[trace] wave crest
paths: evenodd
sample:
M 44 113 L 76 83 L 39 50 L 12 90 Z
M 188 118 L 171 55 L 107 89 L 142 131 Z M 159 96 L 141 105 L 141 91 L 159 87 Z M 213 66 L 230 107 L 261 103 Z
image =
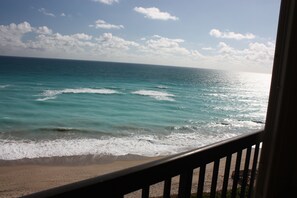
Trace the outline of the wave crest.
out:
M 32 141 L 34 140 L 16 140 L 8 139 L 6 140 L 0 139 L 0 146 L 1 150 L 0 157 L 1 160 L 14 160 L 28 158 L 30 159 L 46 157 L 58 157 L 84 155 L 98 155 L 102 156 L 106 155 L 119 156 L 129 155 L 127 154 L 151 157 L 156 156 L 162 156 L 176 154 L 188 150 L 196 148 L 228 138 L 235 136 L 235 134 L 229 133 L 224 134 L 210 135 L 195 133 L 172 133 L 166 136 L 154 135 L 142 135 L 118 137 L 109 137 L 105 136 L 100 138 L 62 139 Z
M 140 90 L 132 92 L 132 94 L 140 95 L 144 96 L 148 96 L 153 98 L 157 100 L 171 101 L 175 101 L 172 97 L 176 96 L 175 95 L 167 93 L 167 92 L 156 91 L 150 90 Z
M 44 101 L 52 99 L 55 99 L 58 95 L 65 94 L 84 94 L 88 93 L 93 94 L 115 94 L 120 92 L 110 89 L 101 88 L 103 89 L 84 88 L 78 88 L 76 89 L 72 89 L 54 90 L 45 90 L 41 95 L 45 97 L 43 98 L 38 98 L 37 101 Z
M 0 88 L 3 89 L 8 87 L 11 86 L 7 84 L 5 85 L 0 85 Z
M 163 85 L 159 85 L 157 86 L 156 87 L 156 88 L 161 89 L 167 89 L 168 87 Z

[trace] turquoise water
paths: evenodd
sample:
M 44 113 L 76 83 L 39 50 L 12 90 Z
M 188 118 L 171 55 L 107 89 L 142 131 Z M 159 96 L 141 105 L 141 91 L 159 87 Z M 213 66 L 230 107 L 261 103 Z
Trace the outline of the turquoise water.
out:
M 156 66 L 133 64 L 64 60 L 5 57 L 0 57 L 0 159 L 9 160 L 27 158 L 82 155 L 112 155 L 117 156 L 131 154 L 146 156 L 168 155 L 198 147 L 238 135 L 264 128 L 271 74 L 240 73 L 202 69 Z

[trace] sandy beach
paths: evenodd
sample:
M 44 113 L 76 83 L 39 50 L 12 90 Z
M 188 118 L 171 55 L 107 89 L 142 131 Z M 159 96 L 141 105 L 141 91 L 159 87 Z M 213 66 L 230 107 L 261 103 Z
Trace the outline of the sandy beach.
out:
M 152 158 L 128 156 L 121 158 L 109 157 L 105 157 L 90 159 L 90 156 L 84 156 L 85 160 L 80 157 L 54 158 L 31 159 L 12 161 L 0 161 L 0 197 L 17 197 L 59 186 L 94 177 L 115 171 L 123 169 L 156 160 L 161 158 L 160 157 Z
M 86 179 L 134 166 L 163 158 L 161 157 L 156 157 L 152 158 L 135 156 L 115 157 L 104 156 L 104 157 L 94 158 L 90 156 L 79 157 L 74 157 L 52 158 L 17 160 L 19 161 L 0 161 L 0 197 L 18 197 L 36 192 Z M 204 191 L 209 191 L 211 183 L 212 173 L 212 169 L 213 163 L 207 165 Z M 160 196 L 162 193 L 163 182 L 150 186 L 150 196 Z M 220 164 L 218 183 L 217 188 L 221 190 L 224 173 L 225 158 L 222 158 Z M 194 193 L 197 189 L 199 171 L 195 169 L 194 171 L 192 189 Z M 179 177 L 174 177 L 172 180 L 172 186 L 171 191 L 177 194 Z M 125 197 L 140 197 L 140 192 L 133 192 Z M 230 175 L 234 169 L 236 156 L 233 154 Z M 245 156 L 243 152 L 242 159 L 241 169 L 243 169 Z M 231 188 L 232 180 L 229 177 L 229 185 Z

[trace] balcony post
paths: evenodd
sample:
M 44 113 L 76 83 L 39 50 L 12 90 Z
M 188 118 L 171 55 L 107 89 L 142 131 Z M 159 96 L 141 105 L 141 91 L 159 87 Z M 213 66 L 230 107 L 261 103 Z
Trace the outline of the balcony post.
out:
M 255 197 L 260 198 L 287 197 L 296 197 L 297 181 L 297 1 L 293 0 L 283 0 L 281 4 L 274 63 L 273 70 L 271 88 L 269 102 L 261 156 L 258 179 L 256 185 L 256 190 Z

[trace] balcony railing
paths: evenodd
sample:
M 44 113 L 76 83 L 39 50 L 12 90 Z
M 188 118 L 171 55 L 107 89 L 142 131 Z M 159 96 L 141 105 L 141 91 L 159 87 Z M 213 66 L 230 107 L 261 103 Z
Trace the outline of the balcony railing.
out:
M 203 192 L 208 192 L 209 197 L 215 197 L 219 194 L 221 198 L 227 196 L 236 197 L 251 197 L 253 190 L 259 155 L 259 150 L 263 132 L 262 131 L 236 137 L 197 149 L 187 152 L 145 164 L 97 177 L 55 188 L 29 195 L 26 197 L 99 197 L 122 198 L 135 191 L 139 192 L 142 198 L 150 197 L 150 187 L 155 184 L 162 182 L 162 194 L 156 197 L 162 197 L 169 198 L 174 194 L 179 198 L 187 198 L 194 194 L 198 197 L 203 197 Z M 178 176 L 178 192 L 172 192 L 172 182 Z M 206 180 L 206 172 L 210 172 L 208 166 L 212 166 L 212 174 L 210 181 Z M 197 172 L 197 186 L 193 186 L 193 171 Z M 220 178 L 222 185 L 217 185 Z M 205 186 L 207 182 L 211 185 L 209 187 Z M 219 177 L 219 172 L 223 175 Z

